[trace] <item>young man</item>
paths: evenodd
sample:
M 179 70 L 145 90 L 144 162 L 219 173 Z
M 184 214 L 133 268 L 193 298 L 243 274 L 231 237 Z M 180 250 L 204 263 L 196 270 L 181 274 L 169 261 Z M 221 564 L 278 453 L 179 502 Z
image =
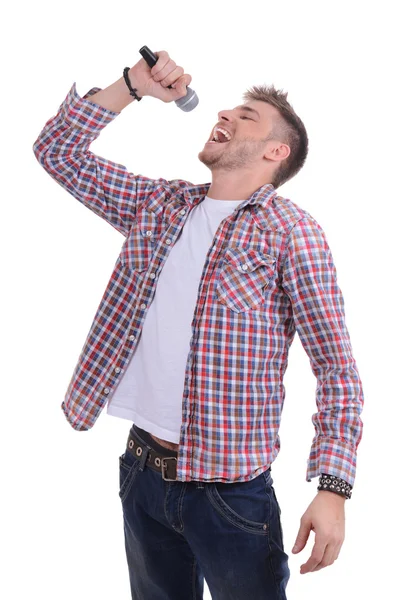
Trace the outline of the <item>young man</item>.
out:
M 120 491 L 132 598 L 184 600 L 202 598 L 204 577 L 214 600 L 258 598 L 283 600 L 290 573 L 284 549 L 280 507 L 273 488 L 270 466 L 280 451 L 279 425 L 285 394 L 283 383 L 289 349 L 297 331 L 317 378 L 315 430 L 305 479 L 321 476 L 317 494 L 303 516 L 293 552 L 299 552 L 305 546 L 311 529 L 315 529 L 315 542 L 310 559 L 301 567 L 301 573 L 319 570 L 337 558 L 344 539 L 344 502 L 350 497 L 356 471 L 356 451 L 362 435 L 363 390 L 345 322 L 344 303 L 324 231 L 309 213 L 274 191 L 303 167 L 309 143 L 304 125 L 282 93 L 265 85 L 246 92 L 244 105 L 222 111 L 198 157 L 211 171 L 212 183 L 196 185 L 184 180 L 153 179 L 127 172 L 125 167 L 93 154 L 88 148 L 99 132 L 135 99 L 123 77 L 105 89 L 93 88 L 81 98 L 74 83 L 55 116 L 46 123 L 34 145 L 35 156 L 47 172 L 78 200 L 112 225 L 126 238 L 61 405 L 72 428 L 85 431 L 92 427 L 106 404 L 109 414 L 133 421 L 125 451 L 120 457 Z M 140 98 L 147 95 L 169 103 L 184 96 L 192 78 L 162 50 L 152 70 L 142 59 L 128 71 L 129 82 Z

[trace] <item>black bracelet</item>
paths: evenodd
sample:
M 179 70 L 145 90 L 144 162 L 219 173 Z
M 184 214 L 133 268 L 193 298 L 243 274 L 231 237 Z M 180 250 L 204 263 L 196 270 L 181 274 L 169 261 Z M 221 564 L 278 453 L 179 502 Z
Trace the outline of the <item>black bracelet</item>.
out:
M 143 97 L 140 97 L 136 94 L 137 88 L 133 88 L 129 79 L 128 73 L 130 69 L 130 67 L 125 67 L 123 73 L 124 78 L 127 85 L 130 91 L 130 95 L 133 96 L 136 100 L 140 101 Z
M 325 490 L 333 492 L 343 496 L 347 499 L 351 499 L 352 490 L 352 486 L 342 479 L 336 476 L 326 474 L 322 474 L 319 480 L 319 484 L 316 490 Z

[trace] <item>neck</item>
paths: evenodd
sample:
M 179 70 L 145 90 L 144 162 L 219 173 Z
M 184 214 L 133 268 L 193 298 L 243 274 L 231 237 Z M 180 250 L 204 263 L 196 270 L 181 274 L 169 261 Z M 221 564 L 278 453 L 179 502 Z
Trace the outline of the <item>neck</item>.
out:
M 260 175 L 253 175 L 248 171 L 241 171 L 235 170 L 233 171 L 212 171 L 212 182 L 207 194 L 211 198 L 225 200 L 244 200 L 249 198 L 262 186 L 269 183 L 266 179 L 266 175 L 260 177 Z

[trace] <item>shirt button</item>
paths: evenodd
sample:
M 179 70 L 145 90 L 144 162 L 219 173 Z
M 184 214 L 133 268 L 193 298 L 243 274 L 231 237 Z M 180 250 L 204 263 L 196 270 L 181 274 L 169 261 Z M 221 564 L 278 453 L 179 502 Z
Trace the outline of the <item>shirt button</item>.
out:
M 146 304 L 141 304 L 141 309 L 145 310 L 146 308 Z
M 167 244 L 171 244 L 171 239 L 167 239 L 166 242 Z
M 118 374 L 121 370 L 121 368 L 117 367 L 115 369 L 116 374 L 117 372 Z
M 150 230 L 146 231 L 146 236 L 148 236 L 148 237 L 152 236 L 152 232 L 153 231 Z
M 150 278 L 154 279 L 155 278 L 155 274 L 153 273 L 151 273 L 150 276 Z
M 241 268 L 243 269 L 241 270 L 245 270 L 244 271 L 248 269 L 248 265 L 247 264 L 243 264 Z
M 184 209 L 180 211 L 180 214 L 183 215 L 186 213 L 186 210 Z
M 134 335 L 130 335 L 129 338 L 130 341 L 134 341 L 135 340 L 135 336 Z
M 104 391 L 105 394 L 107 394 L 111 391 L 110 390 L 109 388 L 105 388 Z

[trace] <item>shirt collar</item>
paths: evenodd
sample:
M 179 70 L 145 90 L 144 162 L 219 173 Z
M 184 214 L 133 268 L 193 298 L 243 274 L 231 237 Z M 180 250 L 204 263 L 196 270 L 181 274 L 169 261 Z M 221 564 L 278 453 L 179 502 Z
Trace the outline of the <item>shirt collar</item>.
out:
M 198 185 L 182 187 L 178 194 L 179 199 L 182 200 L 192 208 L 201 202 L 205 197 L 212 183 L 206 183 Z M 270 182 L 269 184 L 265 184 L 253 193 L 251 197 L 243 201 L 237 208 L 240 210 L 246 206 L 258 204 L 264 207 L 270 202 L 272 198 L 276 196 L 276 190 Z

